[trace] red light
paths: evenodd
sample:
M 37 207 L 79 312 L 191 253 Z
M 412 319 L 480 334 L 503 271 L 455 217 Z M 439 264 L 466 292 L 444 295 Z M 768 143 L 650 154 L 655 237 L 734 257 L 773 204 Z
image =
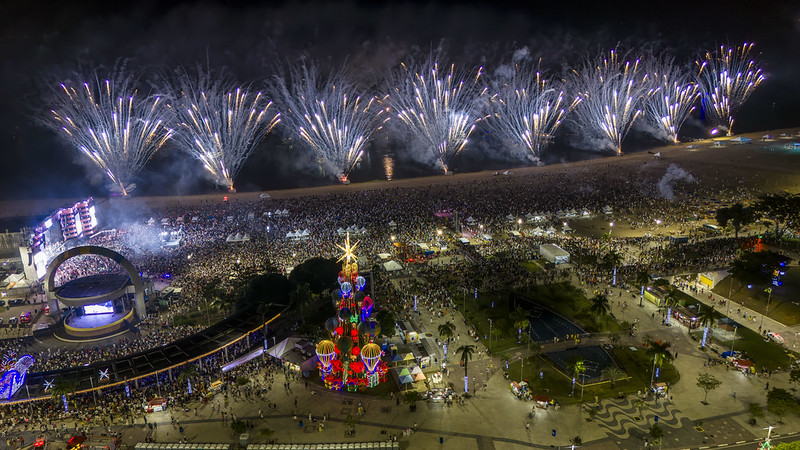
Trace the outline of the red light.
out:
M 228 200 L 228 196 L 224 196 L 223 201 L 227 202 Z

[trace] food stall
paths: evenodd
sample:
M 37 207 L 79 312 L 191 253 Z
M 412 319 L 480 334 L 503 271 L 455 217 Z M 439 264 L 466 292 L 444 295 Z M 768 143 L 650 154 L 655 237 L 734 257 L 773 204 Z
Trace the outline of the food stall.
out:
M 534 395 L 531 397 L 534 402 L 534 406 L 543 409 L 547 409 L 551 407 L 557 410 L 560 408 L 559 404 L 552 398 L 548 396 L 542 395 Z
M 531 394 L 528 388 L 528 383 L 523 381 L 518 383 L 513 380 L 510 384 L 510 388 L 512 392 L 519 398 L 524 399 L 530 399 Z
M 148 413 L 159 412 L 167 409 L 168 399 L 159 397 L 155 397 L 155 398 L 143 403 L 143 408 L 147 414 Z

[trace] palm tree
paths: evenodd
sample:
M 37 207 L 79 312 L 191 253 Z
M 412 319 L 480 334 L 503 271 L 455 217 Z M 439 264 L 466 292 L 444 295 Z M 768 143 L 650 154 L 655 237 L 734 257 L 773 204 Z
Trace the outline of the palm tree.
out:
M 73 381 L 62 378 L 60 378 L 54 381 L 52 388 L 50 390 L 51 397 L 57 405 L 63 401 L 62 399 L 70 396 L 76 391 L 77 385 Z
M 642 306 L 643 297 L 645 288 L 650 283 L 651 279 L 650 275 L 646 271 L 641 271 L 636 273 L 635 283 L 641 285 L 641 290 L 639 306 Z
M 523 329 L 527 330 L 530 325 L 530 322 L 528 318 L 529 313 L 524 309 L 518 306 L 510 315 L 515 327 L 518 331 L 518 342 L 521 342 L 522 331 Z
M 606 378 L 610 381 L 611 387 L 613 388 L 617 380 L 618 380 L 626 375 L 625 373 L 615 366 L 609 366 L 602 370 L 602 376 Z
M 304 308 L 312 304 L 314 299 L 309 287 L 307 284 L 298 284 L 295 290 L 290 292 L 289 295 L 290 301 L 296 304 L 301 321 L 304 325 L 305 321 Z
M 443 341 L 444 358 L 447 359 L 447 344 L 453 336 L 455 328 L 456 328 L 454 324 L 447 320 L 446 322 L 438 326 L 438 330 L 440 337 Z
M 178 375 L 177 380 L 180 384 L 188 384 L 190 380 L 198 377 L 199 375 L 194 364 L 190 363 L 184 368 L 182 372 Z
M 673 305 L 674 306 L 678 303 L 679 297 L 678 290 L 672 286 L 664 299 L 664 305 L 666 308 L 666 313 L 665 322 L 668 326 L 671 315 L 671 311 Z
M 597 322 L 599 323 L 600 319 L 606 316 L 609 312 L 611 308 L 609 300 L 604 294 L 598 294 L 590 299 L 591 304 L 590 308 L 590 312 L 594 314 Z
M 701 341 L 701 348 L 704 348 L 706 344 L 709 328 L 713 325 L 716 318 L 716 313 L 712 307 L 707 307 L 700 311 L 698 318 L 699 324 L 704 327 L 703 334 Z
M 446 320 L 446 322 L 438 326 L 438 332 L 440 336 L 443 340 L 448 340 L 453 337 L 454 332 L 456 327 L 452 322 Z
M 468 392 L 468 374 L 467 369 L 468 363 L 472 358 L 475 351 L 475 345 L 461 345 L 456 351 L 460 354 L 460 358 L 465 370 L 465 383 L 464 387 L 466 392 Z
M 651 385 L 655 375 L 655 367 L 661 367 L 662 361 L 672 361 L 673 356 L 670 350 L 671 343 L 654 340 L 650 340 L 648 343 L 648 352 L 653 358 L 653 367 L 651 375 Z
M 568 366 L 569 370 L 573 373 L 572 386 L 572 391 L 571 396 L 574 395 L 575 382 L 581 374 L 586 371 L 586 367 L 584 362 L 582 358 L 579 358 L 572 361 Z

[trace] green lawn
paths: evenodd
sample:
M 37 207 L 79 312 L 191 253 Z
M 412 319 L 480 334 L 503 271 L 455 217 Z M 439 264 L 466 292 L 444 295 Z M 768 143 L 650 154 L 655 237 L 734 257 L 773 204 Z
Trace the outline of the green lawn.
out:
M 518 341 L 518 332 L 510 318 L 512 312 L 510 302 L 511 293 L 504 291 L 492 292 L 480 291 L 477 300 L 471 292 L 466 295 L 466 317 L 476 330 L 485 344 L 496 356 L 512 348 L 524 345 L 525 341 Z M 520 294 L 576 322 L 589 332 L 607 331 L 612 332 L 622 329 L 611 314 L 599 318 L 589 310 L 591 303 L 580 290 L 567 283 L 553 283 L 543 285 L 533 286 Z M 462 311 L 464 307 L 464 292 L 454 288 L 450 292 L 456 300 L 455 304 Z M 490 333 L 490 318 L 492 321 L 491 346 L 486 338 Z
M 779 287 L 773 286 L 771 298 L 761 289 L 749 289 L 729 276 L 718 283 L 712 291 L 717 294 L 732 300 L 730 305 L 731 315 L 736 315 L 735 310 L 737 305 L 744 303 L 745 306 L 761 314 L 765 311 L 769 298 L 769 310 L 767 316 L 788 326 L 800 325 L 800 305 L 797 301 L 800 296 L 800 268 L 793 266 L 786 269 L 786 275 L 782 277 L 783 285 Z M 727 311 L 727 306 L 723 307 Z
M 525 268 L 532 273 L 534 273 L 539 272 L 543 270 L 536 261 L 525 261 L 520 263 L 521 266 Z
M 737 337 L 733 347 L 735 351 L 740 351 L 746 354 L 748 358 L 754 361 L 757 371 L 770 370 L 775 370 L 779 368 L 787 368 L 793 358 L 783 347 L 771 341 L 768 341 L 756 332 L 746 328 L 741 327 L 737 329 Z M 731 350 L 731 340 L 722 340 L 713 335 L 710 340 L 716 344 L 720 353 Z M 702 337 L 702 329 L 692 333 L 699 339 Z
M 646 353 L 646 349 L 642 348 L 633 351 L 626 347 L 617 347 L 611 350 L 611 354 L 620 366 L 620 369 L 628 375 L 627 379 L 617 381 L 612 389 L 610 382 L 605 382 L 594 385 L 587 385 L 584 389 L 584 400 L 593 402 L 593 398 L 596 394 L 600 399 L 615 398 L 620 391 L 626 394 L 634 394 L 647 388 L 650 384 L 652 364 L 652 357 Z M 581 385 L 576 384 L 574 397 L 569 396 L 572 389 L 571 379 L 559 371 L 548 361 L 538 356 L 525 359 L 524 370 L 520 379 L 521 362 L 517 360 L 510 363 L 508 372 L 510 377 L 509 381 L 517 381 L 521 379 L 527 381 L 536 395 L 544 394 L 553 397 L 562 405 L 577 404 L 580 400 Z M 668 382 L 672 385 L 681 378 L 670 362 L 664 362 L 659 371 L 659 378 L 654 381 Z

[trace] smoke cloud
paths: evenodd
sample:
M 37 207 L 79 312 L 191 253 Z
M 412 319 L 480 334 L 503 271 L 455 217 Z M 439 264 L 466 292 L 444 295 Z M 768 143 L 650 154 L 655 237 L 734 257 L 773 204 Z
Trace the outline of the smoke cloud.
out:
M 696 181 L 694 177 L 684 169 L 674 164 L 670 164 L 662 177 L 657 184 L 657 189 L 660 196 L 668 200 L 675 200 L 675 186 L 678 182 L 689 183 Z

